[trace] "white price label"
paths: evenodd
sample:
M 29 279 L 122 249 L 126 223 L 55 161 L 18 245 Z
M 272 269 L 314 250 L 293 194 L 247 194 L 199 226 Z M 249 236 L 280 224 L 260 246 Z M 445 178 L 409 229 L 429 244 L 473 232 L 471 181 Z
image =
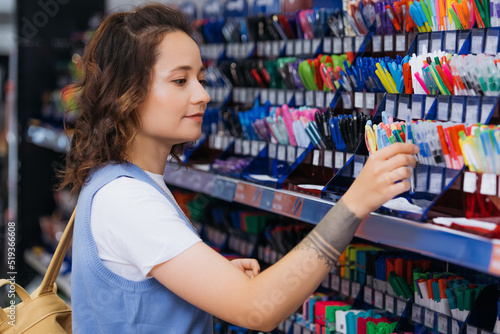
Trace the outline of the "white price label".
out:
M 332 168 L 333 166 L 332 161 L 333 163 L 333 152 L 330 150 L 325 150 L 324 153 L 324 164 L 323 162 L 324 167 L 328 168 Z
M 345 164 L 344 159 L 344 153 L 339 151 L 336 151 L 335 154 L 335 162 L 334 167 L 337 169 L 341 169 L 344 165 Z
M 355 39 L 355 52 L 358 52 L 360 49 L 363 42 L 365 38 L 364 36 L 356 36 Z
M 422 308 L 419 306 L 415 304 L 413 304 L 412 307 L 412 311 L 411 320 L 419 324 L 421 324 L 422 314 Z
M 442 40 L 439 38 L 433 38 L 431 42 L 431 52 L 436 52 L 441 51 Z
M 346 109 L 352 109 L 352 102 L 351 93 L 347 92 L 342 92 L 341 95 L 343 104 L 343 108 Z
M 438 114 L 437 116 L 438 120 L 447 121 L 448 121 L 449 103 L 445 102 L 439 102 L 438 107 Z
M 286 159 L 286 146 L 280 145 L 278 145 L 277 158 L 277 159 L 281 161 L 285 161 Z
M 478 54 L 482 53 L 483 36 L 481 35 L 476 35 L 476 37 L 473 33 L 472 37 L 471 46 L 470 52 L 474 54 Z
M 478 330 L 477 328 L 467 324 L 467 334 L 478 334 Z
M 277 93 L 277 104 L 281 106 L 282 105 L 286 104 L 286 92 L 287 91 L 279 89 Z
M 319 108 L 324 108 L 325 106 L 325 93 L 322 91 L 316 91 L 315 98 L 315 106 Z
M 304 104 L 304 92 L 302 91 L 296 91 L 294 95 L 295 97 L 295 105 L 298 106 L 303 106 Z
M 319 50 L 319 48 L 321 44 L 321 39 L 317 38 L 316 38 L 312 40 L 312 45 L 311 54 L 314 54 L 318 52 L 318 51 L 321 52 L 321 50 Z
M 245 155 L 250 155 L 250 140 L 243 140 L 242 145 L 242 154 Z
M 379 291 L 375 291 L 374 294 L 374 306 L 380 309 L 384 309 L 384 295 L 383 293 Z
M 463 118 L 463 109 L 464 111 L 463 104 L 461 103 L 452 103 L 452 108 L 450 120 L 453 122 L 456 122 L 461 123 Z
M 264 45 L 264 53 L 265 57 L 271 57 L 272 55 L 272 42 L 270 41 L 266 41 Z
M 374 53 L 377 53 L 382 52 L 382 36 L 380 35 L 374 35 L 372 39 L 372 49 Z
M 476 190 L 477 180 L 477 176 L 475 173 L 469 172 L 465 172 L 464 175 L 463 187 L 463 191 L 469 193 L 474 193 Z
M 315 166 L 319 166 L 320 152 L 319 150 L 313 150 L 313 157 L 312 164 Z
M 408 106 L 406 101 L 401 101 L 401 98 L 398 105 L 398 118 L 404 120 L 406 120 L 408 112 Z
M 256 156 L 259 154 L 259 142 L 257 141 L 251 141 L 251 155 L 255 157 Z
M 289 56 L 293 56 L 294 54 L 294 49 L 295 45 L 294 40 L 288 40 L 286 43 L 286 55 Z M 258 53 L 261 55 L 263 55 L 263 53 Z
M 338 37 L 334 37 L 333 40 L 333 51 L 332 49 L 333 54 L 341 54 L 342 52 L 342 38 Z
M 452 326 L 451 334 L 459 334 L 460 332 L 460 327 L 457 320 L 452 319 L 451 321 L 452 325 L 451 328 Z
M 406 37 L 403 33 L 402 35 L 396 35 L 396 51 L 399 52 L 404 52 L 407 50 L 406 47 Z
M 426 96 L 425 103 L 425 113 L 426 115 L 434 103 L 436 98 L 433 96 Z
M 373 291 L 370 287 L 366 286 L 364 286 L 364 302 L 365 302 L 370 305 L 373 305 Z
M 310 39 L 305 39 L 303 42 L 303 54 L 308 55 L 309 55 L 313 54 L 312 45 L 312 40 Z
M 352 298 L 356 298 L 360 292 L 361 286 L 360 284 L 356 282 L 352 282 L 351 287 L 351 296 Z
M 303 40 L 297 40 L 295 41 L 294 50 L 294 55 L 299 56 L 303 54 Z
M 369 109 L 374 109 L 375 107 L 375 93 L 366 93 L 365 97 L 366 101 L 366 108 Z
M 358 177 L 360 173 L 363 168 L 363 163 L 359 162 L 360 161 L 355 161 L 354 164 L 353 174 L 353 178 L 357 178 Z
M 278 57 L 280 54 L 280 41 L 273 41 L 272 44 L 272 56 L 274 57 Z
M 442 182 L 443 176 L 442 178 L 442 173 L 438 172 L 434 173 L 431 173 L 430 177 L 429 188 L 429 193 L 435 194 L 439 195 L 441 193 L 442 189 Z
M 271 104 L 272 105 L 277 105 L 277 94 L 276 90 L 272 89 L 270 89 L 269 92 L 269 101 Z
M 460 34 L 459 39 L 459 44 L 457 50 L 457 52 L 460 52 L 461 48 L 462 48 L 464 43 L 467 39 L 466 35 Z
M 388 95 L 386 99 L 385 111 L 386 111 L 389 117 L 393 117 L 395 116 L 396 102 L 397 96 L 395 95 Z
M 277 150 L 277 144 L 273 143 L 269 143 L 268 150 L 268 156 L 270 159 L 274 159 L 276 158 Z
M 354 153 L 346 153 L 345 158 L 346 164 L 354 155 Z
M 404 300 L 398 298 L 397 300 L 396 307 L 397 308 L 396 313 L 399 316 L 401 316 L 406 308 L 407 302 Z
M 216 135 L 214 139 L 214 148 L 218 150 L 221 150 L 223 145 L 223 136 Z
M 474 105 L 468 104 L 467 106 L 466 113 L 466 117 L 465 122 L 468 124 L 477 123 L 478 121 L 478 105 Z
M 497 187 L 497 175 L 488 173 L 487 173 L 482 174 L 480 193 L 483 195 L 489 195 L 494 196 L 496 195 Z
M 422 117 L 422 105 L 421 101 L 417 100 L 413 100 L 412 102 L 411 113 L 411 118 L 414 119 L 421 119 Z
M 237 154 L 241 154 L 242 152 L 242 140 L 240 138 L 236 138 L 235 140 L 234 147 L 234 153 Z
M 483 102 L 481 106 L 481 118 L 480 122 L 484 124 L 486 123 L 491 113 L 494 106 L 495 105 Z
M 350 294 L 350 281 L 342 278 L 341 281 L 341 294 L 346 295 L 344 296 L 349 296 Z
M 331 37 L 325 37 L 323 41 L 323 52 L 328 54 L 329 53 L 331 54 L 333 51 L 333 41 Z
M 305 96 L 305 104 L 308 106 L 313 107 L 315 106 L 314 97 L 314 91 L 306 91 Z
M 387 293 L 385 296 L 385 310 L 386 310 L 391 313 L 395 313 L 394 300 L 395 300 L 394 297 L 390 296 Z
M 487 39 L 486 37 L 485 49 L 484 53 L 492 55 L 496 55 L 497 54 L 498 46 L 498 34 L 497 36 L 488 34 Z
M 363 108 L 364 102 L 364 96 L 363 92 L 355 92 L 354 99 L 354 107 L 357 108 Z
M 354 51 L 352 50 L 353 46 L 353 38 L 351 37 L 344 37 L 343 44 L 343 52 L 345 53 Z
M 445 39 L 445 49 L 447 52 L 456 53 L 456 32 L 454 31 L 450 31 L 452 32 L 446 32 Z
M 287 162 L 291 163 L 295 162 L 296 158 L 296 148 L 294 146 L 288 145 L 287 148 Z
M 434 318 L 435 312 L 429 309 L 425 309 L 424 318 L 424 325 L 429 328 L 434 328 Z
M 391 52 L 394 50 L 393 41 L 393 35 L 384 35 L 384 51 L 387 52 Z
M 339 291 L 340 289 L 340 277 L 336 275 L 331 275 L 331 279 L 330 284 L 331 289 L 335 291 Z
M 418 54 L 421 55 L 422 55 L 424 51 L 424 47 L 428 52 L 429 48 L 429 40 L 426 38 L 419 38 L 418 41 Z M 421 35 L 418 37 L 422 36 L 424 35 Z
M 448 319 L 445 315 L 439 314 L 438 313 L 437 319 L 438 327 L 438 331 L 443 334 L 447 334 L 448 332 Z

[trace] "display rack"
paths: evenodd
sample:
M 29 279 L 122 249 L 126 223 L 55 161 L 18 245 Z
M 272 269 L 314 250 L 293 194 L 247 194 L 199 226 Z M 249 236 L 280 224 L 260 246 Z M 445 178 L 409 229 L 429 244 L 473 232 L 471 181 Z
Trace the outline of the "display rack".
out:
M 366 240 L 418 253 L 493 275 L 500 275 L 500 242 L 498 241 L 426 223 L 420 223 L 405 219 L 373 213 L 362 222 L 355 235 Z M 206 172 L 169 163 L 166 167 L 164 175 L 165 182 L 171 185 L 198 192 L 231 202 L 236 202 L 313 224 L 317 224 L 333 206 L 333 202 L 307 195 L 285 190 L 272 188 Z

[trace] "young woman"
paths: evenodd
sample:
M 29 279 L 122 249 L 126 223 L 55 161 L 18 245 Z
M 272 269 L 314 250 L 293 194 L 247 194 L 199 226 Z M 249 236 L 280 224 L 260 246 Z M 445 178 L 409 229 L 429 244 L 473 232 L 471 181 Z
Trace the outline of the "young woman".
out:
M 212 333 L 212 315 L 237 325 L 257 330 L 270 331 L 299 307 L 318 286 L 348 244 L 362 219 L 386 201 L 409 189 L 409 167 L 414 167 L 417 147 L 409 144 L 395 144 L 372 155 L 350 189 L 303 241 L 273 266 L 259 274 L 259 266 L 256 260 L 246 259 L 230 262 L 202 242 L 164 184 L 162 176 L 168 156 L 177 157 L 184 143 L 200 138 L 202 117 L 209 99 L 204 87 L 204 71 L 198 47 L 192 36 L 191 25 L 181 13 L 162 5 L 154 4 L 140 7 L 134 12 L 113 14 L 105 18 L 89 42 L 82 59 L 85 70 L 84 80 L 79 84 L 79 109 L 81 114 L 77 120 L 62 185 L 71 187 L 74 193 L 79 195 L 73 243 L 72 293 L 74 333 Z

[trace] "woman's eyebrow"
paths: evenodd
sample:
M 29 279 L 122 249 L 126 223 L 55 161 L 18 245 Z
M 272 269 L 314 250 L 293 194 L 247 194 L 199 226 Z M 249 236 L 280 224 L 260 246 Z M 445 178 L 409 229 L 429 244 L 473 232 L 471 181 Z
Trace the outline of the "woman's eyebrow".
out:
M 192 70 L 192 67 L 188 65 L 182 65 L 184 66 L 179 66 L 171 70 L 170 72 L 181 71 L 187 71 Z M 201 66 L 198 72 L 201 73 L 205 71 L 205 67 L 203 66 Z

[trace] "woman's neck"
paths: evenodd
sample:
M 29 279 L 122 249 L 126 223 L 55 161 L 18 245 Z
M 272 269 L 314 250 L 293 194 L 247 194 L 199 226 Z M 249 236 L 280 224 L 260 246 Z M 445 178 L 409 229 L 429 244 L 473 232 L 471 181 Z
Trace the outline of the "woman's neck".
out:
M 143 170 L 157 174 L 163 174 L 165 168 L 166 162 L 171 150 L 171 146 L 167 145 L 160 145 L 156 142 L 152 140 L 147 140 L 147 138 L 136 136 L 130 146 L 126 153 L 126 159 L 140 167 Z

